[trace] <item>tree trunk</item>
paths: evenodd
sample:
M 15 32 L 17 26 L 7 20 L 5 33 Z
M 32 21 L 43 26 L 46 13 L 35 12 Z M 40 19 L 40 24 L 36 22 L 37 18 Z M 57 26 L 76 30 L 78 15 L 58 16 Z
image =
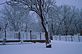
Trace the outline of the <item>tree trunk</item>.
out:
M 43 16 L 41 14 L 40 18 L 41 16 L 41 20 L 42 22 L 41 23 L 44 30 L 45 34 L 46 43 L 49 43 L 48 32 L 44 24 Z
M 46 48 L 51 48 L 51 43 L 50 45 L 51 40 L 50 42 L 48 35 L 48 32 L 43 22 L 41 23 L 44 29 L 45 33 L 46 44 Z
M 43 11 L 42 10 L 43 5 L 41 0 L 40 1 L 39 6 L 40 14 L 39 15 L 41 20 L 41 24 L 45 32 L 46 45 L 47 48 L 51 48 L 51 44 L 49 44 L 50 41 L 48 36 L 48 32 L 44 23 Z

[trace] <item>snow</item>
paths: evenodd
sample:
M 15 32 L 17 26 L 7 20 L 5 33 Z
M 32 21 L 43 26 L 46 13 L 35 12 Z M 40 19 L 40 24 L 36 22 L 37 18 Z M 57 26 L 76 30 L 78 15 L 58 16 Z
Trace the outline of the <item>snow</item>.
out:
M 16 45 L 0 45 L 0 54 L 81 54 L 82 53 L 81 49 L 82 51 L 82 42 L 73 42 L 59 41 L 53 40 L 51 44 L 52 44 L 52 48 L 47 48 L 45 47 L 45 43 L 31 43 Z
M 81 36 L 77 35 L 74 35 L 73 37 L 73 41 L 71 41 L 71 35 L 64 36 L 60 35 L 57 36 L 56 34 L 53 38 L 55 39 L 52 41 L 51 40 L 52 48 L 46 48 L 46 47 L 45 43 L 30 43 L 32 42 L 28 43 L 21 42 L 15 43 L 5 43 L 8 45 L 0 45 L 0 54 L 81 54 L 82 53 L 81 49 L 82 51 L 82 36 Z M 21 32 L 21 37 L 22 35 L 21 40 L 26 40 L 26 37 L 28 41 L 30 39 L 29 36 L 30 36 L 29 33 Z M 15 41 L 15 37 L 13 36 L 16 36 L 13 31 L 13 34 L 12 32 L 8 32 L 7 35 L 7 40 L 10 39 L 14 39 Z M 32 33 L 32 36 L 37 36 L 36 38 L 34 37 L 34 38 L 39 40 L 40 39 L 40 33 L 36 32 L 37 33 Z M 3 35 L 0 35 L 1 39 L 0 37 L 0 40 L 4 40 L 3 39 L 4 34 L 2 32 L 1 34 Z M 44 39 L 44 33 L 41 34 L 43 36 L 41 37 L 43 41 Z M 80 43 L 78 40 L 78 36 L 80 37 Z M 59 40 L 59 36 L 61 36 L 61 40 Z M 65 41 L 65 36 L 67 39 L 67 41 Z M 11 36 L 12 34 L 12 38 Z M 1 42 L 0 44 L 2 44 Z

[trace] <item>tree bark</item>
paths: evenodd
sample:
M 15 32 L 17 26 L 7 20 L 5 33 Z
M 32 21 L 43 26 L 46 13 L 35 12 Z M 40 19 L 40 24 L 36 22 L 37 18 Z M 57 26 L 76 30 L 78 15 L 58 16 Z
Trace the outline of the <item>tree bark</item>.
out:
M 40 0 L 39 8 L 40 12 L 39 17 L 40 15 L 41 23 L 41 24 L 44 30 L 45 34 L 46 44 L 49 43 L 48 32 L 45 25 L 44 24 L 44 20 L 42 8 L 42 1 Z

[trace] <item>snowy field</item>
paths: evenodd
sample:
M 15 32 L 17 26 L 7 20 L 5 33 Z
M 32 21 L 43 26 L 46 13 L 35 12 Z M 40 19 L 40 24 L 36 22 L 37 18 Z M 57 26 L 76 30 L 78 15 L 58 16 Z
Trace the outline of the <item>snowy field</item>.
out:
M 82 54 L 82 50 L 81 52 L 82 48 L 82 37 L 78 35 L 76 35 L 72 36 L 72 40 L 74 41 L 71 41 L 71 35 L 64 36 L 58 35 L 59 36 L 56 35 L 52 38 L 55 40 L 51 41 L 52 47 L 53 48 L 46 48 L 46 47 L 45 43 L 24 43 L 18 42 L 20 43 L 15 43 L 11 44 L 13 43 L 10 44 L 10 43 L 7 45 L 0 45 L 0 54 Z M 21 37 L 22 35 L 21 40 L 25 40 L 28 39 L 29 41 L 29 35 L 31 34 L 27 33 L 23 33 L 22 31 L 21 35 Z M 8 34 L 7 32 L 7 39 L 10 39 L 8 40 L 12 39 L 16 39 L 17 38 L 15 34 L 11 32 Z M 38 39 L 39 41 L 40 37 L 40 33 L 32 33 L 32 36 L 34 36 L 33 39 Z M 3 40 L 4 36 L 4 32 L 3 35 L 1 32 L 0 39 L 1 40 Z M 43 41 L 44 37 L 44 33 L 41 34 L 41 38 Z M 80 38 L 80 42 L 79 40 Z
M 72 42 L 58 41 L 52 41 L 52 48 L 47 48 L 46 49 L 45 44 L 41 43 L 34 43 L 36 44 L 32 43 L 25 44 L 15 45 L 0 45 L 0 54 L 82 54 L 82 43 L 80 42 Z

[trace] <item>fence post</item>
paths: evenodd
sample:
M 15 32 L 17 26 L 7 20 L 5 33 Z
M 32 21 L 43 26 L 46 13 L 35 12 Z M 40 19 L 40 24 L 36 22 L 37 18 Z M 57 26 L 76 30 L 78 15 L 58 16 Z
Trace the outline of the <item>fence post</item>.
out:
M 6 39 L 4 37 L 3 41 L 3 45 L 5 45 Z
M 53 35 L 50 31 L 50 39 L 53 40 Z
M 20 32 L 18 32 L 18 37 L 20 41 L 21 36 L 20 38 Z
M 28 39 L 28 32 L 26 32 L 26 39 Z
M 3 40 L 3 45 L 5 45 L 6 39 L 6 28 L 5 31 L 5 36 Z
M 4 38 L 6 41 L 6 28 L 5 31 L 5 38 Z
M 40 33 L 40 41 L 41 39 L 41 31 Z
M 6 39 L 6 29 L 8 24 L 5 24 L 5 38 L 3 40 L 3 45 L 5 45 Z
M 30 40 L 32 40 L 32 30 L 30 30 Z
M 55 35 L 54 39 L 55 37 L 55 40 L 57 40 L 57 36 Z
M 67 35 L 65 35 L 65 41 L 67 41 Z
M 59 40 L 61 40 L 61 35 L 59 35 Z
M 73 41 L 73 38 L 71 34 L 71 41 Z
M 80 36 L 78 34 L 78 40 L 80 43 Z

